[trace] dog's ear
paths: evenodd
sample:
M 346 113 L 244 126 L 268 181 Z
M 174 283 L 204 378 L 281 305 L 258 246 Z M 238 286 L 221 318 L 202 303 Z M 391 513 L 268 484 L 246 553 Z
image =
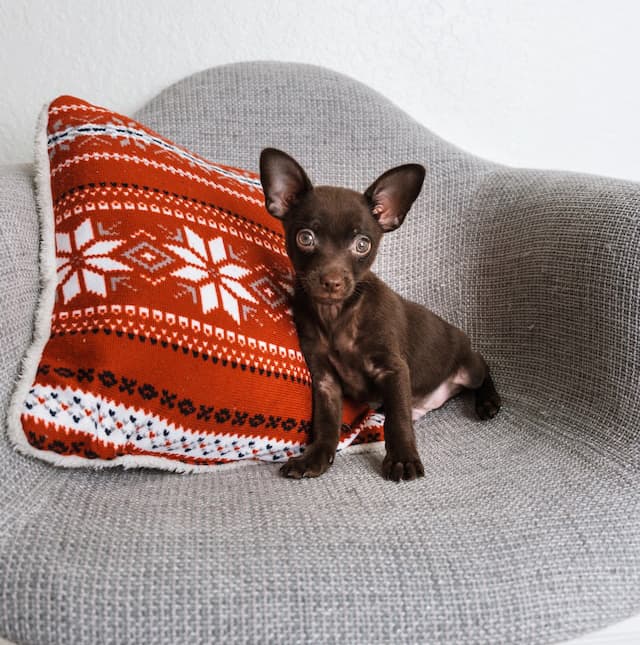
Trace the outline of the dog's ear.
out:
M 294 159 L 282 151 L 272 148 L 267 148 L 262 151 L 260 158 L 260 177 L 265 197 L 265 206 L 270 214 L 282 220 L 290 209 L 303 195 L 312 190 L 312 185 L 304 170 Z
M 391 169 L 384 173 L 365 191 L 364 195 L 368 202 L 372 213 L 385 232 L 394 230 L 400 226 L 414 201 L 420 193 L 425 176 L 425 168 L 418 164 L 407 164 Z

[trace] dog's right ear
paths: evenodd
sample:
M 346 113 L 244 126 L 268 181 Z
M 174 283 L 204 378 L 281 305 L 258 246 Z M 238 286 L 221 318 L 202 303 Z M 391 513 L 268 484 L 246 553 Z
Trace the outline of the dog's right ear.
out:
M 260 179 L 264 190 L 266 208 L 271 215 L 280 219 L 284 218 L 292 206 L 304 195 L 313 189 L 312 185 L 304 170 L 294 159 L 282 151 L 272 148 L 265 148 L 260 155 Z

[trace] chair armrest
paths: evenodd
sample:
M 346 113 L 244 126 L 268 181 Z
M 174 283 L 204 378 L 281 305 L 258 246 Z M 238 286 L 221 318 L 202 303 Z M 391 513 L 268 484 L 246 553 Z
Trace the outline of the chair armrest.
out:
M 565 412 L 575 420 L 577 414 L 601 426 L 602 439 L 615 443 L 627 459 L 629 441 L 640 445 L 640 410 L 638 394 L 640 363 L 640 184 L 607 178 L 558 172 L 510 169 L 499 169 L 484 178 L 477 191 L 466 225 L 467 257 L 466 261 L 467 303 L 473 302 L 468 318 L 471 335 L 490 340 L 508 387 L 516 398 L 534 402 L 554 415 Z
M 6 408 L 22 358 L 31 341 L 34 314 L 39 291 L 39 226 L 36 208 L 32 165 L 15 165 L 11 166 L 0 166 L 0 340 L 0 411 L 3 423 Z

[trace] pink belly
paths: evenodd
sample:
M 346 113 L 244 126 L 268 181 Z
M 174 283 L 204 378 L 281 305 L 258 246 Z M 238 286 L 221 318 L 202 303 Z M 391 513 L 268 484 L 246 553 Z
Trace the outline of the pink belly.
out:
M 469 383 L 469 378 L 466 370 L 462 369 L 455 374 L 444 381 L 435 389 L 424 397 L 414 397 L 412 404 L 412 419 L 415 421 L 427 413 L 440 407 L 448 400 L 460 392 Z

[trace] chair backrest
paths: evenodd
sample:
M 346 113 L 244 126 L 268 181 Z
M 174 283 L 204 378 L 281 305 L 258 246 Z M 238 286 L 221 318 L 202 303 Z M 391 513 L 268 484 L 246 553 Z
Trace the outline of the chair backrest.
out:
M 423 163 L 428 169 L 423 190 L 402 227 L 385 238 L 375 267 L 378 273 L 403 295 L 428 305 L 461 324 L 459 284 L 463 281 L 459 230 L 480 177 L 492 171 L 494 165 L 473 156 L 444 141 L 416 122 L 387 99 L 364 85 L 340 74 L 312 65 L 265 62 L 232 64 L 203 71 L 179 82 L 163 91 L 136 114 L 136 118 L 164 135 L 212 160 L 256 171 L 261 149 L 268 146 L 281 148 L 297 158 L 315 184 L 336 184 L 363 191 L 379 174 L 395 165 L 411 162 Z

